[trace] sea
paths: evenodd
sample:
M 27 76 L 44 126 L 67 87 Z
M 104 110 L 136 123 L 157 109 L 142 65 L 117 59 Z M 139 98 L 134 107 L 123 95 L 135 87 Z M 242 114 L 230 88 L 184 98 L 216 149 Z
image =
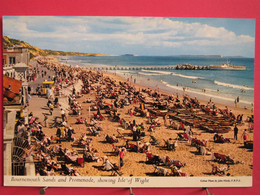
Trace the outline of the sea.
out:
M 189 64 L 205 66 L 212 65 L 220 65 L 227 62 L 227 58 L 231 65 L 240 66 L 246 66 L 246 70 L 175 70 L 147 70 L 143 69 L 139 70 L 104 70 L 121 76 L 136 84 L 140 84 L 147 87 L 176 95 L 180 95 L 187 94 L 194 98 L 195 97 L 202 100 L 234 106 L 235 104 L 235 99 L 239 100 L 238 106 L 253 109 L 254 99 L 254 58 L 237 57 L 209 56 L 144 56 L 125 55 L 121 56 L 61 56 L 58 58 L 61 63 L 68 64 L 72 66 L 87 67 L 109 66 L 110 67 L 124 66 L 128 67 L 135 66 L 143 67 L 150 66 L 163 66 L 183 64 Z

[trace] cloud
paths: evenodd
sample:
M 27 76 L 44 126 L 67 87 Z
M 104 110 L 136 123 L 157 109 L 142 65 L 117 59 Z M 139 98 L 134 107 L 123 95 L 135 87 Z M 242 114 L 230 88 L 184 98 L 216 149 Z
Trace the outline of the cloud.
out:
M 62 45 L 70 44 L 73 49 L 73 43 L 78 44 L 80 43 L 86 45 L 90 48 L 96 44 L 100 45 L 104 42 L 114 48 L 118 48 L 118 54 L 123 49 L 134 46 L 145 49 L 148 55 L 150 50 L 155 46 L 169 49 L 178 49 L 190 51 L 189 47 L 194 46 L 198 52 L 201 47 L 208 47 L 210 53 L 214 52 L 210 47 L 214 48 L 219 47 L 219 49 L 227 47 L 230 51 L 235 50 L 231 47 L 241 47 L 250 48 L 254 53 L 254 37 L 247 35 L 239 35 L 223 27 L 215 27 L 207 24 L 182 22 L 172 18 L 152 17 L 65 17 L 43 16 L 36 16 L 32 17 L 24 16 L 22 17 L 4 17 L 4 35 L 8 35 L 14 38 L 19 38 L 25 41 L 33 41 L 37 44 L 36 46 L 46 45 L 46 43 L 40 42 L 43 39 L 49 43 L 49 48 L 62 50 Z

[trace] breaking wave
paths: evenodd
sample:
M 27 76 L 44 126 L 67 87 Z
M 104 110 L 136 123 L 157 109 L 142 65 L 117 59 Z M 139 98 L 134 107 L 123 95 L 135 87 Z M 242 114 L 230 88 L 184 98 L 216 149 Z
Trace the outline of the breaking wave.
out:
M 161 71 L 151 70 L 146 70 L 142 69 L 142 71 L 146 72 L 150 72 L 154 73 L 158 75 L 171 75 L 180 77 L 184 78 L 193 79 L 203 79 L 203 77 L 192 76 L 180 74 L 178 74 L 174 72 Z
M 181 77 L 191 79 L 203 79 L 203 77 L 191 76 L 179 74 L 173 73 L 172 75 Z
M 137 73 L 141 75 L 152 76 L 156 76 L 161 74 L 153 73 L 148 73 L 139 72 Z
M 196 94 L 202 96 L 206 96 L 210 98 L 210 97 L 216 99 L 214 98 L 226 101 L 233 102 L 234 100 L 234 99 L 230 97 L 226 97 L 220 94 L 216 94 L 215 95 L 214 90 L 208 89 L 206 89 L 207 92 L 205 93 L 199 90 L 192 88 L 188 87 L 187 89 L 186 87 L 186 92 Z M 183 91 L 183 86 L 180 86 L 172 85 L 165 81 L 161 80 L 161 84 L 162 83 L 168 87 L 176 90 Z M 248 105 L 251 105 L 251 102 L 249 101 L 244 100 L 240 100 L 241 103 L 244 103 Z
M 228 83 L 220 82 L 215 80 L 214 83 L 221 86 L 229 87 L 237 89 L 250 90 L 254 90 L 254 88 L 251 88 L 246 86 L 240 85 L 236 85 Z
M 146 70 L 142 69 L 143 72 L 150 72 L 155 73 L 159 75 L 171 75 L 172 73 L 173 72 L 162 71 L 150 70 Z

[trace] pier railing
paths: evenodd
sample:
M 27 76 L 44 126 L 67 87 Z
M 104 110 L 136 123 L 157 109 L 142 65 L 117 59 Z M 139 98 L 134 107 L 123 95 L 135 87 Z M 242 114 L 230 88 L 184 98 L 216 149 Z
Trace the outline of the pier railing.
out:
M 158 66 L 100 66 L 86 67 L 87 69 L 94 70 L 142 70 L 140 69 L 147 70 L 171 70 L 175 69 L 182 70 L 209 70 L 209 66 L 204 66 L 188 64 L 182 64 L 180 65 L 176 65 Z

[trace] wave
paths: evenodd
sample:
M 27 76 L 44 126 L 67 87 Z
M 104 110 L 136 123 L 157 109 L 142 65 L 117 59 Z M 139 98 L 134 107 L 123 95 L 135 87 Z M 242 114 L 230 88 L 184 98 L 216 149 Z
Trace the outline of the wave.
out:
M 153 73 L 145 73 L 139 72 L 137 73 L 141 75 L 152 76 L 157 76 L 161 74 Z
M 226 83 L 218 81 L 215 80 L 214 83 L 221 86 L 229 87 L 238 89 L 249 90 L 254 90 L 254 88 L 251 88 L 246 86 L 236 85 L 228 83 Z
M 165 81 L 161 80 L 162 83 L 164 84 L 168 87 L 179 90 L 182 90 L 184 88 L 182 86 L 172 85 Z
M 180 74 L 178 74 L 174 72 L 160 71 L 150 70 L 146 70 L 142 69 L 142 71 L 147 72 L 151 72 L 159 74 L 168 75 L 178 76 L 179 77 L 191 79 L 204 79 L 203 77 L 193 76 L 186 75 Z
M 133 73 L 131 71 L 123 70 L 117 70 L 117 73 Z M 114 70 L 113 69 L 113 71 L 114 71 Z
M 179 74 L 173 73 L 172 75 L 181 77 L 191 79 L 203 79 L 203 77 L 191 76 Z
M 142 69 L 143 72 L 148 72 L 157 73 L 159 75 L 171 75 L 172 73 L 173 72 L 162 71 L 150 70 L 146 70 Z
M 185 92 L 194 94 L 198 95 L 202 97 L 202 96 L 212 98 L 221 100 L 231 102 L 233 103 L 234 99 L 235 98 L 227 97 L 226 97 L 220 94 L 216 95 L 218 94 L 211 93 L 209 92 L 214 92 L 214 90 L 206 89 L 207 92 L 206 93 L 201 91 L 200 90 L 188 87 L 185 87 Z M 183 91 L 183 86 L 180 86 L 172 85 L 165 81 L 161 80 L 161 83 L 165 84 L 168 87 L 179 91 Z M 240 102 L 251 106 L 252 102 L 244 100 L 240 100 Z

